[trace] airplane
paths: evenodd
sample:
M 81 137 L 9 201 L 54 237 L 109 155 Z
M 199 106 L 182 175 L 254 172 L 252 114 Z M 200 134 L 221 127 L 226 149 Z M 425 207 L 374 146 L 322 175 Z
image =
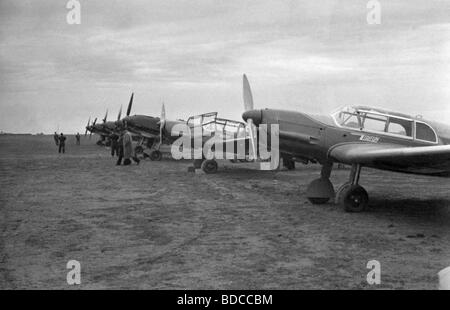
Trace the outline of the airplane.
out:
M 138 144 L 135 148 L 135 153 L 144 153 L 145 157 L 144 146 L 151 150 L 148 156 L 153 161 L 160 161 L 162 158 L 162 154 L 160 150 L 160 147 L 163 142 L 161 138 L 160 121 L 161 119 L 156 117 L 144 115 L 130 115 L 133 103 L 134 93 L 132 93 L 126 112 L 126 116 L 122 119 L 118 118 L 114 125 L 120 130 L 126 129 L 135 135 L 139 136 L 140 140 Z M 164 103 L 161 114 L 165 116 Z
M 323 204 L 333 199 L 348 212 L 361 212 L 367 208 L 369 200 L 368 192 L 360 185 L 360 175 L 363 167 L 405 173 L 450 178 L 450 127 L 444 124 L 428 121 L 422 118 L 378 108 L 363 106 L 351 106 L 341 108 L 329 115 L 313 115 L 301 112 L 275 109 L 254 109 L 253 97 L 248 79 L 244 73 L 243 78 L 243 95 L 245 110 L 242 117 L 249 127 L 254 126 L 258 129 L 261 124 L 279 124 L 279 148 L 280 156 L 290 158 L 296 161 L 319 163 L 322 167 L 320 177 L 310 183 L 305 194 L 312 204 Z M 334 163 L 352 166 L 349 178 L 336 192 L 330 178 Z M 250 136 L 250 143 L 254 149 L 257 142 L 257 136 Z
M 135 149 L 136 153 L 140 153 L 144 152 L 144 146 L 150 150 L 149 158 L 153 161 L 159 161 L 163 158 L 160 149 L 161 145 L 170 145 L 181 136 L 177 135 L 172 136 L 172 128 L 178 124 L 186 124 L 193 133 L 195 128 L 201 127 L 204 129 L 213 127 L 216 128 L 220 126 L 224 129 L 223 132 L 226 133 L 233 129 L 235 131 L 244 129 L 245 123 L 219 118 L 217 116 L 217 111 L 189 117 L 187 121 L 179 120 L 174 121 L 165 119 L 165 106 L 163 102 L 160 118 L 146 115 L 130 115 L 133 102 L 133 96 L 132 94 L 127 110 L 126 116 L 122 119 L 115 122 L 117 128 L 121 128 L 126 129 L 132 133 L 141 137 L 141 139 Z M 205 135 L 201 137 L 202 141 L 202 145 L 212 137 Z M 215 168 L 217 169 L 217 163 Z
M 100 140 L 96 143 L 99 145 L 104 145 L 109 146 L 110 141 L 109 140 L 110 136 L 118 131 L 117 130 L 117 129 L 115 121 L 107 121 L 108 111 L 106 109 L 106 113 L 102 123 L 96 123 L 97 119 L 96 117 L 91 125 L 90 122 L 90 118 L 89 118 L 87 126 L 86 125 L 85 136 L 86 136 L 88 131 L 90 132 L 90 136 L 88 137 L 91 137 L 92 133 L 98 134 L 100 136 Z M 120 119 L 122 111 L 122 107 L 121 106 L 118 115 L 118 120 Z M 105 145 L 105 141 L 106 139 L 106 143 Z

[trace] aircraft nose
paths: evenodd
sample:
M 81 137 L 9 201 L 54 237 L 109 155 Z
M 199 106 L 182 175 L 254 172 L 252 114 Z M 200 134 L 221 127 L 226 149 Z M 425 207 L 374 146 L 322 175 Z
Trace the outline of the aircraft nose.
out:
M 248 110 L 250 111 L 245 111 L 242 115 L 243 120 L 246 121 L 249 119 L 252 119 L 254 124 L 257 125 L 261 124 L 262 120 L 262 111 L 260 110 Z

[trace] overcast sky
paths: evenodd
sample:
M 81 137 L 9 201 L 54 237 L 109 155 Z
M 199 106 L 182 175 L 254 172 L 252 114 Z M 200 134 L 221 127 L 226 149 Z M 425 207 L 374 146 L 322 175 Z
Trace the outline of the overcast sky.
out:
M 168 119 L 186 118 L 190 115 L 216 111 L 223 117 L 241 120 L 242 108 L 242 74 L 247 72 L 252 88 L 256 107 L 327 113 L 336 107 L 349 104 L 371 105 L 427 117 L 450 123 L 450 1 L 381 0 L 381 25 L 368 25 L 366 18 L 368 12 L 366 0 L 276 1 L 215 0 L 109 1 L 81 0 L 81 25 L 69 25 L 66 21 L 66 0 L 0 0 L 0 130 L 11 132 L 54 132 L 58 127 L 65 132 L 82 132 L 89 116 L 102 118 L 107 107 L 111 119 L 116 117 L 121 104 L 126 108 L 131 92 L 135 91 L 135 101 L 132 113 L 159 116 L 161 101 L 165 102 Z

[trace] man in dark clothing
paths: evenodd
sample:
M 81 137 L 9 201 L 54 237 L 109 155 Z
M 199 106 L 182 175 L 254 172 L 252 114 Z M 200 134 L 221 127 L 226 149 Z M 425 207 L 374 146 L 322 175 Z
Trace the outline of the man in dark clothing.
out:
M 111 156 L 115 157 L 114 156 L 116 155 L 119 156 L 119 147 L 118 149 L 119 142 L 118 144 L 119 136 L 117 134 L 113 133 L 110 138 L 111 143 L 110 148 L 111 146 Z
M 79 133 L 77 131 L 76 137 L 75 135 L 76 139 L 76 145 L 80 145 L 80 138 L 81 138 Z
M 63 134 L 62 132 L 59 137 L 59 153 L 65 153 L 65 142 L 66 138 Z
M 59 140 L 59 138 L 57 132 L 55 132 L 54 135 L 54 140 L 56 145 L 58 146 Z

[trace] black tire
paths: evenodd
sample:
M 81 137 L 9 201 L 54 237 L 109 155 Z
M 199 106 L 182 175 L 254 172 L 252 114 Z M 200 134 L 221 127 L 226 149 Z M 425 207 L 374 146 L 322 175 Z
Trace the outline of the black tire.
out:
M 205 160 L 201 165 L 201 169 L 207 174 L 211 174 L 216 173 L 218 169 L 218 165 L 216 161 L 214 160 Z
M 150 160 L 155 161 L 161 161 L 162 157 L 162 153 L 160 151 L 156 150 L 155 150 L 150 153 Z
M 349 188 L 352 184 L 349 182 L 345 182 L 347 183 L 342 184 L 338 189 L 336 193 L 335 199 L 335 203 L 338 204 L 339 204 L 340 200 L 340 198 L 343 192 Z
M 362 187 L 358 185 L 352 185 L 342 190 L 339 200 L 339 204 L 343 207 L 346 212 L 361 212 L 366 209 L 368 205 L 369 197 L 367 191 Z
M 315 205 L 319 205 L 327 203 L 330 199 L 331 198 L 308 198 L 308 199 L 311 203 Z

